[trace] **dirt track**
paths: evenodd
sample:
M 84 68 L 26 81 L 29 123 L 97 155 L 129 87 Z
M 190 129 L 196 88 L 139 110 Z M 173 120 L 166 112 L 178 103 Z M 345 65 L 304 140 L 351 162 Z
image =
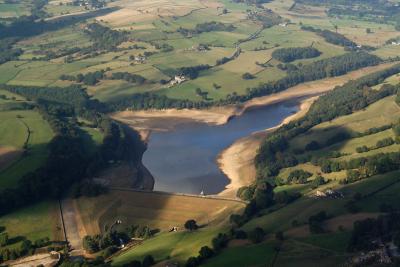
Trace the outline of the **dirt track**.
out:
M 66 199 L 62 201 L 62 207 L 64 222 L 67 238 L 71 248 L 71 255 L 82 255 L 84 252 L 82 244 L 82 237 L 79 233 L 84 229 L 79 224 L 76 215 L 77 214 L 74 203 L 74 200 L 70 199 Z

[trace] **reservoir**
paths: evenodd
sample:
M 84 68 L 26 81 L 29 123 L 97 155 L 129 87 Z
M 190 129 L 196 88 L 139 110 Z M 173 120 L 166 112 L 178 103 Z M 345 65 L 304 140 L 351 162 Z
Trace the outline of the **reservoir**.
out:
M 195 194 L 199 194 L 203 191 L 205 195 L 216 194 L 224 190 L 225 186 L 229 184 L 229 180 L 221 171 L 216 162 L 217 157 L 221 151 L 228 147 L 238 139 L 249 135 L 255 132 L 267 129 L 280 124 L 285 118 L 298 111 L 298 102 L 292 101 L 261 107 L 248 109 L 241 116 L 235 117 L 226 124 L 217 126 L 203 123 L 193 122 L 180 124 L 172 130 L 164 132 L 152 132 L 148 144 L 147 150 L 143 156 L 143 163 L 151 173 L 155 180 L 155 185 L 154 190 L 172 192 Z

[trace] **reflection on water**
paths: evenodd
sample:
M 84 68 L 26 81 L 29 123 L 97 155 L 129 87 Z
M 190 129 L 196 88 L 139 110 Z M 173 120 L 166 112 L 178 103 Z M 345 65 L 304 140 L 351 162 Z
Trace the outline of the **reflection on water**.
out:
M 148 148 L 143 157 L 143 162 L 155 178 L 155 190 L 171 192 L 176 192 L 198 194 L 202 191 L 206 194 L 215 194 L 221 192 L 229 182 L 228 178 L 221 172 L 216 163 L 216 158 L 221 151 L 230 145 L 236 140 L 249 135 L 254 132 L 266 129 L 277 125 L 285 118 L 298 110 L 296 103 L 292 103 L 277 104 L 265 107 L 252 109 L 245 112 L 242 116 L 234 118 L 227 124 L 220 126 L 212 126 L 202 123 L 188 123 L 181 125 L 175 130 L 167 132 L 153 132 L 149 140 Z

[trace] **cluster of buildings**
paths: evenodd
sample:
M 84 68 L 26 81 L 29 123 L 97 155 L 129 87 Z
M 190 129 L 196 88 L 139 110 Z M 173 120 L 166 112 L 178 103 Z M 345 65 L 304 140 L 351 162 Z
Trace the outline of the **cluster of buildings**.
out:
M 132 58 L 132 59 L 135 63 L 142 64 L 146 63 L 147 58 L 146 57 L 146 56 L 141 55 L 137 55 Z
M 85 7 L 87 9 L 97 9 L 102 8 L 106 6 L 105 2 L 97 0 L 76 0 L 72 2 L 72 5 L 77 6 Z
M 398 247 L 397 247 L 392 243 L 386 245 L 381 241 L 377 241 L 375 242 L 380 244 L 379 245 L 377 249 L 364 253 L 364 252 L 360 255 L 356 256 L 351 259 L 351 263 L 356 265 L 359 266 L 363 266 L 372 263 L 377 263 L 385 265 L 388 264 L 392 264 L 393 262 L 392 257 L 398 258 L 400 256 L 399 253 Z

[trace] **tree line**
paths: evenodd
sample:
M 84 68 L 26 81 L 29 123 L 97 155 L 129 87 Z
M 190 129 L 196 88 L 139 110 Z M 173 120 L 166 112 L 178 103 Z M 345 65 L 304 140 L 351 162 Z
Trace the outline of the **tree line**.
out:
M 358 45 L 341 34 L 327 30 L 324 30 L 316 29 L 310 26 L 302 26 L 301 29 L 304 30 L 314 32 L 325 39 L 326 42 L 333 44 L 345 47 L 349 50 L 355 49 Z
M 130 83 L 142 84 L 147 80 L 142 76 L 137 74 L 133 74 L 128 72 L 115 72 L 110 74 L 112 75 L 107 75 L 104 70 L 100 70 L 98 71 L 85 73 L 85 74 L 80 73 L 75 76 L 76 75 L 68 75 L 64 74 L 60 76 L 60 80 L 64 80 L 73 81 L 78 83 L 82 83 L 85 85 L 93 86 L 100 82 L 100 81 L 105 79 L 118 80 L 124 80 Z

